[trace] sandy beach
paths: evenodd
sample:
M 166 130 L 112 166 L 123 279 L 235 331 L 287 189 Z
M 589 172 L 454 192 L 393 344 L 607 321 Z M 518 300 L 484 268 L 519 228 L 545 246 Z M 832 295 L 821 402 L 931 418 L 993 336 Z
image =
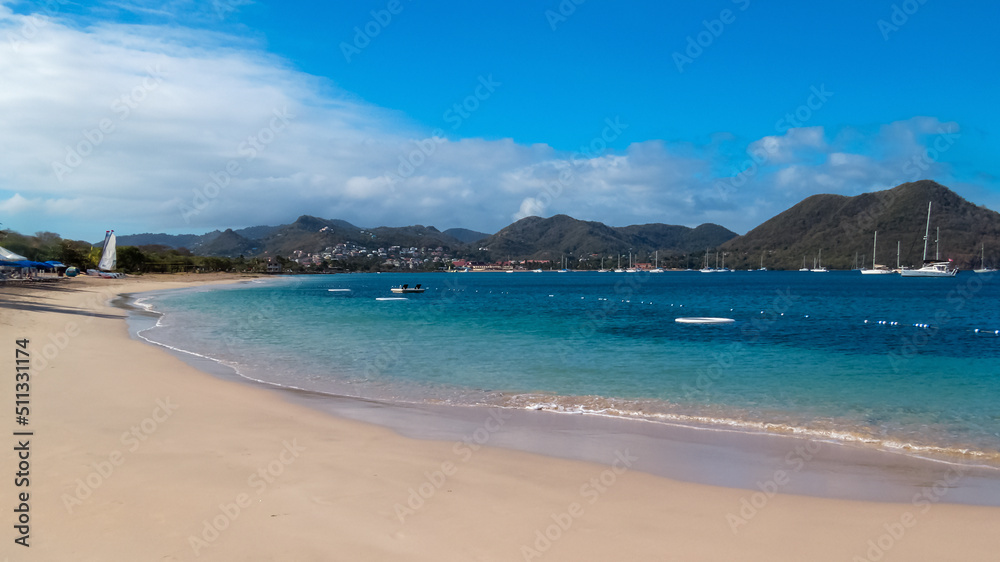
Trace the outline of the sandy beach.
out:
M 791 471 L 777 470 L 753 490 L 681 482 L 635 469 L 644 454 L 627 440 L 593 453 L 604 462 L 570 460 L 491 446 L 490 436 L 504 431 L 505 414 L 483 410 L 482 423 L 463 440 L 437 441 L 405 437 L 389 429 L 335 416 L 284 398 L 270 389 L 214 378 L 155 346 L 130 338 L 123 311 L 107 304 L 115 295 L 239 280 L 230 276 L 175 275 L 112 280 L 88 278 L 23 288 L 0 286 L 0 330 L 8 361 L 3 393 L 6 437 L 0 505 L 4 512 L 1 557 L 18 560 L 546 560 L 984 561 L 997 559 L 994 528 L 1000 508 L 950 504 L 948 493 L 963 476 L 945 471 L 918 496 L 896 503 L 817 498 L 782 493 Z M 14 412 L 16 341 L 24 339 L 31 357 L 28 425 L 17 425 Z

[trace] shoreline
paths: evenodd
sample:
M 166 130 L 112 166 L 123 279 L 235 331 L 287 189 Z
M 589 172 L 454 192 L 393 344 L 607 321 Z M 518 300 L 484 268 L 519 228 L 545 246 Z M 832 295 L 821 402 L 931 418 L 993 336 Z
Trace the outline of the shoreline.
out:
M 782 486 L 782 492 L 821 498 L 894 502 L 905 501 L 927 489 L 951 470 L 959 470 L 963 475 L 963 486 L 949 491 L 947 502 L 1000 507 L 1000 467 L 953 455 L 926 455 L 910 450 L 890 450 L 864 442 L 854 442 L 815 434 L 760 430 L 751 426 L 735 427 L 730 423 L 700 423 L 688 420 L 662 420 L 584 412 L 480 404 L 463 405 L 397 401 L 349 396 L 255 379 L 220 360 L 187 350 L 175 348 L 140 334 L 155 327 L 140 321 L 135 316 L 163 317 L 163 312 L 150 310 L 138 302 L 154 295 L 149 292 L 125 294 L 115 305 L 129 312 L 130 336 L 163 349 L 192 366 L 214 377 L 275 391 L 282 398 L 332 415 L 388 428 L 405 437 L 425 440 L 458 441 L 467 437 L 490 411 L 502 411 L 509 431 L 517 435 L 512 439 L 492 438 L 490 446 L 572 460 L 595 462 L 599 460 L 571 444 L 559 442 L 571 431 L 576 440 L 599 442 L 606 447 L 614 445 L 616 435 L 627 435 L 635 445 L 653 453 L 637 469 L 648 474 L 688 482 L 754 491 L 755 485 L 786 465 L 794 467 L 797 478 Z M 733 463 L 744 468 L 736 476 L 721 467 Z
M 989 530 L 998 509 L 948 503 L 955 484 L 944 475 L 918 500 L 890 503 L 826 499 L 784 494 L 792 471 L 772 468 L 758 491 L 695 484 L 644 474 L 638 467 L 648 457 L 623 433 L 611 434 L 611 441 L 577 440 L 595 462 L 574 461 L 501 448 L 504 440 L 518 437 L 516 417 L 474 415 L 470 443 L 411 439 L 384 428 L 317 411 L 250 384 L 235 385 L 202 372 L 151 345 L 131 339 L 120 310 L 87 302 L 102 298 L 98 285 L 125 293 L 179 285 L 150 279 L 129 283 L 81 283 L 42 295 L 14 295 L 18 308 L 0 309 L 4 335 L 31 337 L 40 353 L 47 342 L 68 340 L 36 375 L 33 462 L 31 559 L 298 560 L 331 559 L 413 560 L 524 559 L 573 560 L 603 558 L 730 560 L 838 560 L 860 558 L 893 560 L 992 559 L 995 551 Z M 577 437 L 588 429 L 566 425 L 553 428 L 553 435 Z M 549 424 L 577 423 L 590 417 L 550 414 Z M 2 488 L 4 508 L 12 503 L 12 484 Z M 376 404 L 373 415 L 384 416 L 387 408 Z M 435 411 L 418 411 L 417 416 L 434 419 Z M 353 401 L 356 411 L 368 408 L 362 401 Z

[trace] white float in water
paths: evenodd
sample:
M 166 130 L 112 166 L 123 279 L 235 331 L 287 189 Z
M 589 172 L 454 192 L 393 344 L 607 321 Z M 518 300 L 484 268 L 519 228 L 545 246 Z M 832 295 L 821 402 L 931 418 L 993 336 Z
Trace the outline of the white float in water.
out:
M 328 289 L 328 291 L 333 292 L 349 292 L 352 290 L 350 289 L 346 289 L 339 288 L 335 289 Z
M 735 322 L 735 320 L 731 318 L 711 317 L 683 317 L 675 319 L 675 322 L 687 324 L 726 324 Z
M 403 297 L 376 297 L 375 300 L 378 301 L 403 301 L 408 300 L 407 298 Z

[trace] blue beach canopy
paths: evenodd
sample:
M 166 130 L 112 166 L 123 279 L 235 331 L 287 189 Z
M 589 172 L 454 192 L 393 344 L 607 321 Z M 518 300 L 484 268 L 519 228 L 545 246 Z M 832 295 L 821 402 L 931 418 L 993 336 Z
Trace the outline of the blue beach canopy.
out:
M 58 261 L 52 260 L 51 260 L 44 262 L 47 264 L 55 268 L 64 268 L 69 267 L 64 264 Z
M 54 267 L 49 264 L 30 260 L 21 260 L 16 263 L 21 267 L 30 267 L 46 269 L 53 269 Z

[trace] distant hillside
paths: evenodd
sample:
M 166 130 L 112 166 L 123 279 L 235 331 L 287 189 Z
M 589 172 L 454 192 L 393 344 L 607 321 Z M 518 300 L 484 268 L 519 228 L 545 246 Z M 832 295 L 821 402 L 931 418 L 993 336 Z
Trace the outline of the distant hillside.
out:
M 225 241 L 218 246 L 211 243 L 224 233 L 217 230 L 201 235 L 190 234 L 174 235 L 159 233 L 148 233 L 129 235 L 121 235 L 116 238 L 119 246 L 162 246 L 173 249 L 186 248 L 199 255 L 226 255 L 215 253 L 215 248 L 220 247 L 226 247 L 230 242 Z M 235 230 L 229 229 L 225 232 L 230 232 L 248 240 L 258 240 L 267 236 L 280 227 L 262 225 Z M 98 245 L 104 241 L 97 242 Z
M 235 230 L 235 233 L 249 240 L 258 240 L 264 238 L 275 231 L 279 227 L 273 226 L 262 225 L 260 226 L 256 226 Z
M 851 197 L 832 195 L 816 195 L 806 199 L 747 233 L 724 244 L 721 249 L 731 254 L 726 263 L 738 267 L 758 267 L 763 253 L 765 266 L 774 269 L 799 269 L 804 259 L 809 267 L 822 249 L 822 264 L 833 269 L 849 269 L 853 267 L 856 253 L 870 268 L 874 231 L 878 231 L 878 263 L 895 266 L 897 241 L 901 249 L 901 264 L 912 266 L 921 263 L 928 201 L 932 203 L 930 257 L 934 257 L 936 229 L 940 227 L 940 253 L 942 259 L 953 259 L 961 269 L 979 266 L 979 246 L 985 243 L 988 263 L 1000 256 L 1000 214 L 967 201 L 946 187 L 929 180 L 902 184 L 892 189 Z
M 297 250 L 312 252 L 320 251 L 327 247 L 346 242 L 355 243 L 371 249 L 394 246 L 435 248 L 440 246 L 448 250 L 464 247 L 462 242 L 437 230 L 433 226 L 381 227 L 367 229 L 358 227 L 341 220 L 330 220 L 304 215 L 293 223 L 278 227 L 254 244 L 259 248 L 256 254 L 282 255 L 286 256 Z
M 503 257 L 559 260 L 563 256 L 585 257 L 592 254 L 605 255 L 625 254 L 631 250 L 643 260 L 651 259 L 653 253 L 659 250 L 661 259 L 674 255 L 702 252 L 709 247 L 715 247 L 737 235 L 718 225 L 705 224 L 693 229 L 688 227 L 659 224 L 636 225 L 624 227 L 610 227 L 602 223 L 580 220 L 564 215 L 556 215 L 549 218 L 527 217 L 512 224 L 477 244 L 487 249 L 492 256 Z
M 170 248 L 185 248 L 192 249 L 205 243 L 210 241 L 221 234 L 218 230 L 201 235 L 189 234 L 176 235 L 147 233 L 131 235 L 121 235 L 117 236 L 117 244 L 120 246 L 144 246 L 153 245 L 164 246 Z M 95 242 L 95 245 L 101 245 L 103 240 Z
M 444 234 L 467 244 L 472 244 L 486 238 L 491 235 L 484 233 L 462 228 L 450 228 L 442 232 Z
M 231 229 L 227 229 L 210 241 L 204 244 L 199 245 L 197 249 L 197 255 L 232 257 L 254 254 L 259 241 L 250 240 L 238 234 Z
M 415 225 L 406 227 L 380 227 L 370 230 L 379 242 L 379 246 L 392 245 L 397 245 L 405 247 L 440 247 L 452 248 L 464 246 L 463 242 L 449 235 L 443 233 L 432 226 Z

